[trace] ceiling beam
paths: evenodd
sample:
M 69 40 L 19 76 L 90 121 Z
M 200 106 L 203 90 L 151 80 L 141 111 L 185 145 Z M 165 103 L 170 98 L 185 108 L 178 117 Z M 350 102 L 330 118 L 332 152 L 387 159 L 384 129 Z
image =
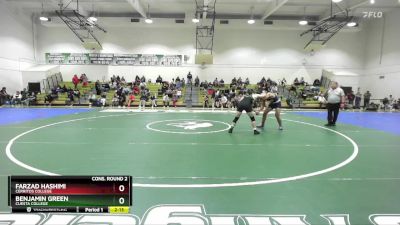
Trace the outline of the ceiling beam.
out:
M 143 7 L 140 1 L 141 0 L 127 0 L 127 1 L 140 15 L 144 18 L 148 17 L 147 16 L 146 12 Z
M 62 8 L 64 10 L 75 10 L 79 12 L 82 15 L 87 17 L 90 16 L 90 13 L 82 7 L 83 6 L 79 3 L 77 8 L 77 4 L 75 0 L 51 0 L 51 1 L 55 6 L 56 4 L 56 9 L 59 10 Z
M 352 10 L 364 5 L 370 2 L 368 1 L 370 0 L 362 0 L 352 5 L 348 5 L 346 9 L 340 9 L 339 11 L 335 12 L 333 11 L 331 16 L 331 11 L 330 6 L 328 10 L 323 13 L 320 17 L 320 21 L 322 21 L 330 18 L 331 17 L 336 16 L 340 14 L 346 13 L 346 10 Z
M 267 9 L 265 11 L 261 19 L 264 20 L 268 18 L 270 16 L 281 7 L 289 1 L 287 0 L 276 0 L 273 2 L 269 3 L 269 5 Z

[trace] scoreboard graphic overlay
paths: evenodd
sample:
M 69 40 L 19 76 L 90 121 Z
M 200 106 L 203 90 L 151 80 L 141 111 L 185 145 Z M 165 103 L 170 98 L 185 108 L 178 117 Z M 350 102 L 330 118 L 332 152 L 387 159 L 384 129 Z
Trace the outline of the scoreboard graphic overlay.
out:
M 45 212 L 70 213 L 74 212 L 83 213 L 129 213 L 129 209 L 132 204 L 131 176 L 55 176 L 51 177 L 47 176 L 9 176 L 8 180 L 9 186 L 9 194 L 8 205 L 12 208 L 12 212 L 19 213 L 36 213 Z

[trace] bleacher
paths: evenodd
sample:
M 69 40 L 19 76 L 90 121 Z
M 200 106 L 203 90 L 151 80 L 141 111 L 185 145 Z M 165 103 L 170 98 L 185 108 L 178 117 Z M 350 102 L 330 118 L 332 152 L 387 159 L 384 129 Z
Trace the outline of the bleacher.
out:
M 89 82 L 87 86 L 83 86 L 80 82 L 77 87 L 81 94 L 81 99 L 79 104 L 77 100 L 72 104 L 76 105 L 87 106 L 89 105 L 89 97 L 95 90 L 95 83 Z M 158 94 L 161 88 L 161 84 L 147 83 L 147 87 L 150 91 L 151 95 L 156 94 L 157 100 L 157 105 L 162 107 L 163 103 L 162 98 L 163 96 Z M 69 104 L 69 99 L 66 93 L 59 93 L 58 98 L 54 100 L 51 104 L 53 106 L 63 106 Z M 106 94 L 106 105 L 111 107 L 113 97 L 116 90 L 109 90 Z M 45 97 L 48 93 L 39 93 L 37 96 L 37 105 L 45 105 L 44 101 Z M 184 102 L 185 86 L 182 89 L 182 94 L 181 98 L 177 102 L 176 106 L 184 106 Z M 62 88 L 64 85 L 68 88 L 74 89 L 74 86 L 72 82 L 63 82 L 59 84 Z M 134 106 L 138 106 L 140 99 L 140 95 L 135 95 L 135 100 L 131 103 L 131 107 Z M 97 99 L 101 97 L 100 95 L 96 95 Z M 170 101 L 170 107 L 172 104 L 172 98 Z M 146 105 L 151 103 L 149 100 Z

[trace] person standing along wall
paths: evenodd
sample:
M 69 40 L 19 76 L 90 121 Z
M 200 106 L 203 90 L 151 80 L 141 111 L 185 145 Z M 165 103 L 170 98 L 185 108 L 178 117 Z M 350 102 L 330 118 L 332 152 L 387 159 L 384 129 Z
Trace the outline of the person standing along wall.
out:
M 364 95 L 364 109 L 367 109 L 368 108 L 370 103 L 371 94 L 368 90 Z

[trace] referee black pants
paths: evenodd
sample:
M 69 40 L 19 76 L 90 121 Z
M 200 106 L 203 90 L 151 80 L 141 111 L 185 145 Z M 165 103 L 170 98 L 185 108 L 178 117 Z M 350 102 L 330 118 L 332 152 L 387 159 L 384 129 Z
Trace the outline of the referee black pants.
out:
M 335 124 L 337 120 L 339 114 L 340 104 L 341 103 L 327 103 L 327 107 L 328 115 L 327 120 L 328 118 L 328 124 Z

